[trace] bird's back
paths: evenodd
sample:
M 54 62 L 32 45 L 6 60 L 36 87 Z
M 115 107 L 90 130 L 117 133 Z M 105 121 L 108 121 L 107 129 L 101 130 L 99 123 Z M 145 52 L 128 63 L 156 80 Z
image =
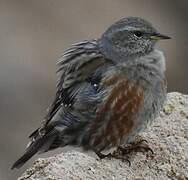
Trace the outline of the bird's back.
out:
M 13 166 L 12 168 L 19 167 L 23 165 L 28 159 L 32 157 L 35 153 L 48 151 L 58 147 L 67 145 L 68 144 L 77 144 L 81 143 L 81 137 L 84 130 L 88 123 L 92 121 L 95 117 L 95 113 L 98 105 L 102 100 L 100 92 L 98 90 L 98 86 L 101 80 L 101 76 L 106 69 L 112 62 L 104 57 L 100 52 L 97 46 L 97 40 L 92 40 L 90 41 L 85 41 L 72 45 L 60 58 L 58 64 L 58 75 L 57 90 L 56 95 L 53 102 L 50 107 L 41 127 L 36 130 L 29 136 L 31 140 L 27 147 L 26 152 Z

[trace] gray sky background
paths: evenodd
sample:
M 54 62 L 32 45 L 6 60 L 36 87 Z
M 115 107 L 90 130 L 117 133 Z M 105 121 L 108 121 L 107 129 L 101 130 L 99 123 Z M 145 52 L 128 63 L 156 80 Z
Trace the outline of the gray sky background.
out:
M 164 51 L 167 61 L 167 67 L 168 91 L 178 91 L 188 93 L 188 62 L 187 58 L 188 54 L 188 1 L 186 0 L 93 0 L 71 0 L 67 1 L 63 0 L 0 0 L 0 100 L 0 112 L 1 116 L 0 137 L 0 179 L 4 180 L 15 179 L 25 170 L 36 157 L 19 171 L 10 171 L 11 164 L 23 153 L 29 133 L 37 127 L 45 114 L 48 106 L 52 100 L 55 93 L 55 89 L 56 77 L 55 72 L 56 68 L 55 65 L 57 57 L 72 43 L 85 39 L 90 39 L 99 37 L 104 30 L 115 21 L 125 16 L 140 16 L 150 21 L 163 33 L 167 34 L 174 39 L 167 41 L 162 41 L 158 44 L 158 48 Z

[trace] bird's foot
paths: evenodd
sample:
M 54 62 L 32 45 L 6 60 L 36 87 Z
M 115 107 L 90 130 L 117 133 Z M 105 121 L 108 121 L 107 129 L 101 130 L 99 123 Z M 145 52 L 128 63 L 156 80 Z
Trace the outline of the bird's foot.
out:
M 146 140 L 138 140 L 136 141 L 131 143 L 125 146 L 121 146 L 117 147 L 117 149 L 112 153 L 104 154 L 100 152 L 96 151 L 95 152 L 100 159 L 108 158 L 112 159 L 110 158 L 120 159 L 124 162 L 127 161 L 130 167 L 131 163 L 129 159 L 129 156 L 128 155 L 132 152 L 152 152 L 150 153 L 154 154 L 153 150 L 148 146 L 150 145 L 148 145 Z
M 154 154 L 153 150 L 148 146 L 150 145 L 148 145 L 146 140 L 138 140 L 140 141 L 133 142 L 128 145 L 123 147 L 121 146 L 118 147 L 116 151 L 120 154 L 122 155 L 126 155 L 131 153 L 132 152 L 152 152 L 150 153 Z
M 127 159 L 129 158 L 124 155 L 118 154 L 117 151 L 115 151 L 112 153 L 104 154 L 100 152 L 95 152 L 100 159 L 108 158 L 112 159 L 111 158 L 119 159 L 123 161 L 124 163 L 126 160 L 126 163 L 127 161 L 130 167 L 131 163 L 129 159 Z

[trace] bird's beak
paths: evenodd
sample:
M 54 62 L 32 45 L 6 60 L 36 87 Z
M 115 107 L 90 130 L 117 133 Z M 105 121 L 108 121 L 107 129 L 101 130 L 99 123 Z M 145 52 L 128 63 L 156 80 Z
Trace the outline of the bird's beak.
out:
M 150 37 L 151 40 L 160 40 L 167 39 L 171 39 L 171 37 L 158 33 L 154 33 L 156 34 L 151 34 Z

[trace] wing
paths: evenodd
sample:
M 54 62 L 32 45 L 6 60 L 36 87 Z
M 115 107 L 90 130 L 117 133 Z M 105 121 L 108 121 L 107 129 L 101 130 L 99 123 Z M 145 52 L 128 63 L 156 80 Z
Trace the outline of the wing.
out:
M 77 96 L 83 91 L 88 88 L 88 89 L 92 94 L 93 89 L 87 85 L 88 81 L 91 81 L 88 83 L 95 84 L 100 78 L 99 72 L 95 77 L 91 79 L 91 75 L 100 67 L 105 66 L 103 65 L 113 63 L 109 60 L 104 58 L 104 57 L 100 52 L 97 46 L 97 40 L 93 40 L 91 41 L 85 41 L 72 45 L 60 58 L 57 64 L 58 65 L 57 76 L 58 74 L 57 86 L 57 90 L 55 98 L 48 111 L 48 113 L 44 120 L 43 125 L 40 129 L 40 132 L 43 133 L 51 127 L 51 123 L 58 120 L 54 120 L 54 116 L 56 116 L 60 112 L 63 107 L 69 107 L 73 109 L 75 101 L 79 100 Z M 35 130 L 29 137 L 34 139 L 38 134 L 39 129 Z
M 92 109 L 95 105 L 96 101 L 93 105 L 90 101 L 93 101 L 94 97 L 97 92 L 94 85 L 100 78 L 100 71 L 96 71 L 101 67 L 103 67 L 111 61 L 104 58 L 98 49 L 96 40 L 91 41 L 86 41 L 75 44 L 70 47 L 60 58 L 58 65 L 58 75 L 57 90 L 55 98 L 52 104 L 49 109 L 47 116 L 45 118 L 41 127 L 33 132 L 30 136 L 31 140 L 29 144 L 26 149 L 26 152 L 13 164 L 12 168 L 19 168 L 35 154 L 38 152 L 44 152 L 56 148 L 60 146 L 64 146 L 71 142 L 77 137 L 76 132 L 74 128 L 83 125 L 83 121 L 88 121 L 88 119 L 91 119 L 91 115 Z M 93 77 L 92 74 L 96 74 Z

